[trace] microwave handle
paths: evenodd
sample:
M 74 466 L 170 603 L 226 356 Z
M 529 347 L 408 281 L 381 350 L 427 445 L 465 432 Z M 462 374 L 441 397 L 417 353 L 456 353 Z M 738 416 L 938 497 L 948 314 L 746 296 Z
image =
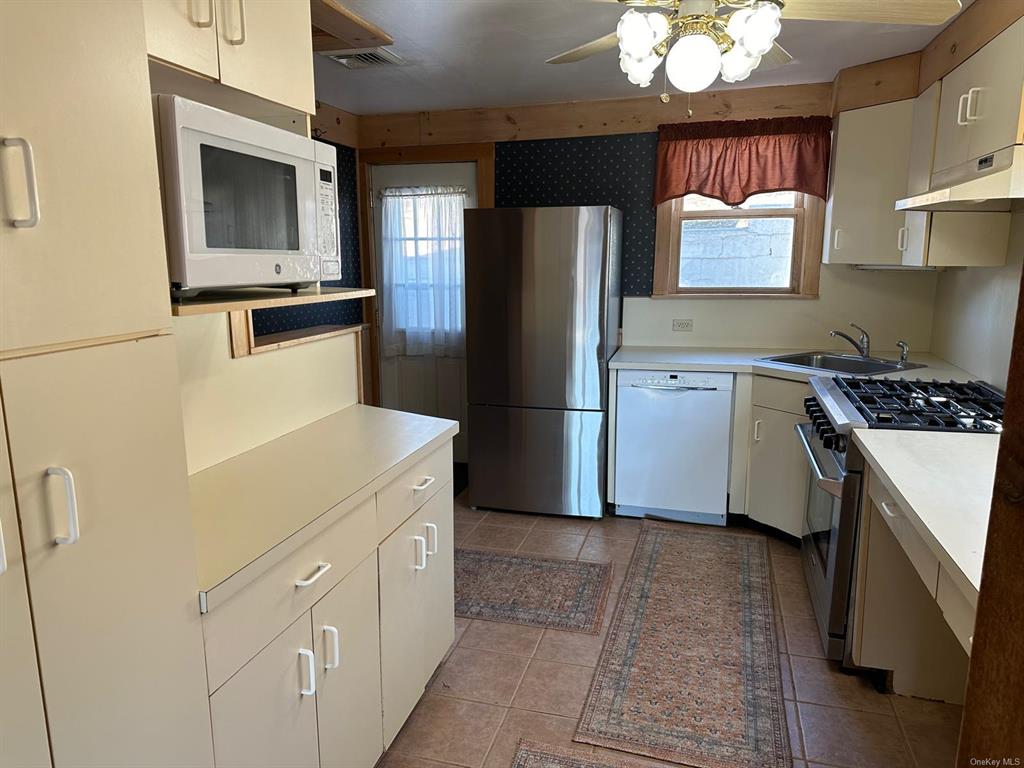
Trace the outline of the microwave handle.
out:
M 797 424 L 794 428 L 800 439 L 808 458 L 811 469 L 815 476 L 817 486 L 822 490 L 836 498 L 842 498 L 843 480 L 831 478 L 824 474 L 819 465 L 808 440 L 807 431 L 801 427 L 806 425 Z

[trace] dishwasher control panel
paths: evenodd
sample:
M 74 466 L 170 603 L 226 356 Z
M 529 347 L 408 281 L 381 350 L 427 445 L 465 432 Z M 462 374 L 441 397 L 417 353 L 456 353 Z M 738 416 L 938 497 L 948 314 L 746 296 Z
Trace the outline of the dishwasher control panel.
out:
M 669 371 L 629 370 L 622 369 L 618 371 L 618 387 L 656 387 L 661 388 L 676 387 L 682 389 L 726 390 L 732 390 L 733 373 Z

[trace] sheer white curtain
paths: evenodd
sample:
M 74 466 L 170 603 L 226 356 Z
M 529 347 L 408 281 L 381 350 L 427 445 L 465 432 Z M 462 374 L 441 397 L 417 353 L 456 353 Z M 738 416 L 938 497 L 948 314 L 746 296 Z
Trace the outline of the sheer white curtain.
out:
M 382 352 L 386 357 L 429 355 L 441 357 L 464 357 L 465 341 L 463 212 L 468 192 L 464 187 L 427 186 L 382 189 Z

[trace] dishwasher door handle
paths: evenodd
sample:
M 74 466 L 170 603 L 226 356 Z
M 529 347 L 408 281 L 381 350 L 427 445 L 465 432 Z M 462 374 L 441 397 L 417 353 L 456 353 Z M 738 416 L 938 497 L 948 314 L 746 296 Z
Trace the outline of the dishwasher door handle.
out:
M 644 389 L 648 389 L 664 391 L 717 391 L 716 387 L 681 386 L 677 385 L 641 384 L 631 384 L 631 388 Z
M 800 439 L 808 459 L 811 469 L 815 476 L 817 486 L 822 490 L 836 498 L 841 498 L 843 489 L 843 478 L 837 479 L 829 477 L 824 473 L 819 465 L 811 447 L 805 430 L 800 427 L 805 425 L 796 424 L 794 428 Z

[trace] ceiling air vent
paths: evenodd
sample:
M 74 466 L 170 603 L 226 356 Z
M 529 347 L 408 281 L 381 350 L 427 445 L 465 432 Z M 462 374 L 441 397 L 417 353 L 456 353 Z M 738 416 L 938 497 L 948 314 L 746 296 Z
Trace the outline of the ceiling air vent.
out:
M 343 65 L 350 69 L 359 69 L 383 67 L 401 66 L 406 63 L 401 57 L 381 47 L 374 48 L 338 50 L 334 51 L 323 51 L 322 54 Z

